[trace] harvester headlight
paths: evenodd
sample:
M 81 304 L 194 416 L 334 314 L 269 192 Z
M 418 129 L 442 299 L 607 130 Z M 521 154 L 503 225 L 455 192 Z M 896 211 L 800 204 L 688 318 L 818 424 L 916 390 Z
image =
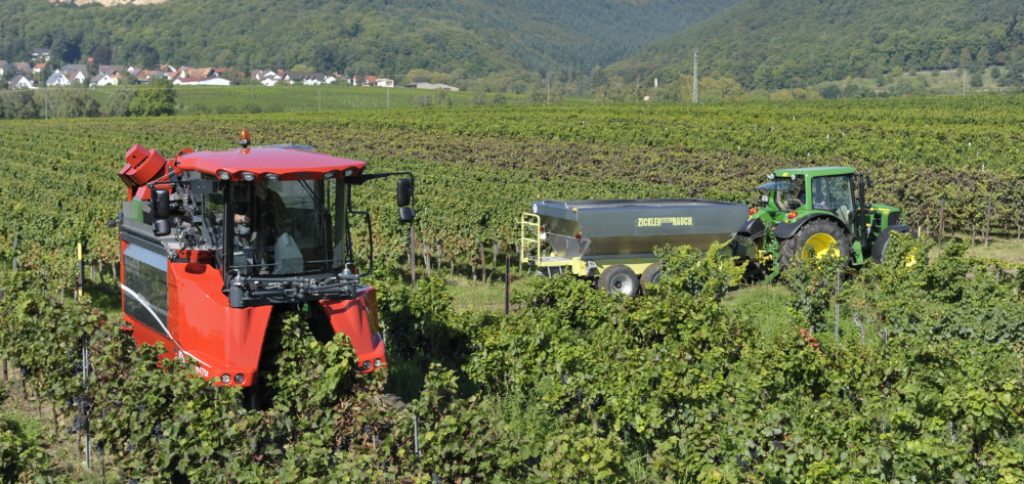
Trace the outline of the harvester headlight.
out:
M 277 181 L 279 180 L 279 176 L 277 174 L 269 173 L 264 175 L 267 180 L 273 181 Z
M 255 174 L 247 172 L 243 172 L 242 174 L 241 172 L 241 176 L 244 181 L 250 182 L 254 181 L 256 177 Z
M 235 383 L 240 384 L 244 383 L 245 379 L 244 375 L 240 373 L 237 373 L 234 377 L 234 379 Z
M 371 368 L 371 364 L 370 360 L 367 360 L 363 362 L 363 366 L 362 364 L 364 370 L 368 370 Z
M 532 203 L 532 212 L 536 214 L 538 211 L 538 204 L 534 203 L 533 205 Z
M 337 175 L 337 171 L 330 171 L 324 174 L 324 179 L 331 179 L 333 178 Z
M 378 358 L 374 360 L 374 366 L 375 368 L 379 368 L 382 366 L 382 362 L 381 359 Z
M 217 172 L 217 174 L 218 178 L 225 181 L 230 179 L 231 175 L 227 171 L 221 170 Z
M 226 385 L 231 383 L 231 375 L 226 373 L 220 377 L 220 379 L 221 383 Z
M 773 173 L 769 173 L 767 176 L 768 180 L 774 180 L 775 178 L 775 174 Z
M 345 177 L 349 177 L 355 174 L 355 170 L 352 168 L 348 168 L 350 169 L 346 169 L 343 174 L 344 174 Z

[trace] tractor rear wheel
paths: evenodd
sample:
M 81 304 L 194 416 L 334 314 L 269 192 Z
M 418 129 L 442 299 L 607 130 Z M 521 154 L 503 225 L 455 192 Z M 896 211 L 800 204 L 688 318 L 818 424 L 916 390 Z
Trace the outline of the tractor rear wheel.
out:
M 658 282 L 662 274 L 661 263 L 653 263 L 646 268 L 641 275 L 639 281 L 641 287 L 645 293 L 647 292 L 650 284 L 654 284 Z
M 639 280 L 633 270 L 626 266 L 622 265 L 612 265 L 601 272 L 598 281 L 598 287 L 610 294 L 620 294 L 629 297 L 637 296 L 640 286 Z
M 786 266 L 797 260 L 819 259 L 827 257 L 839 257 L 846 261 L 850 256 L 850 244 L 849 237 L 838 224 L 827 219 L 816 219 L 807 223 L 791 238 L 783 241 L 780 250 L 780 264 Z

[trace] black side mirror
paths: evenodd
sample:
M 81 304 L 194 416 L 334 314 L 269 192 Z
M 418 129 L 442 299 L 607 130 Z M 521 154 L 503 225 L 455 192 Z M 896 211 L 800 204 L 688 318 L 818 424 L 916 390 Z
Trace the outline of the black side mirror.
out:
M 398 180 L 397 189 L 397 203 L 398 207 L 408 207 L 412 200 L 414 192 L 413 179 L 409 178 L 405 178 Z
M 399 221 L 402 223 L 408 223 L 413 221 L 415 217 L 415 211 L 410 207 L 406 206 L 404 207 L 399 207 Z
M 162 189 L 155 189 L 151 196 L 151 212 L 154 219 L 166 219 L 170 217 L 170 206 L 169 191 Z
M 153 229 L 154 235 L 159 236 L 169 235 L 171 231 L 171 225 L 169 220 L 170 214 L 170 206 L 169 191 L 162 189 L 157 189 L 152 192 L 150 203 L 151 213 L 153 217 Z

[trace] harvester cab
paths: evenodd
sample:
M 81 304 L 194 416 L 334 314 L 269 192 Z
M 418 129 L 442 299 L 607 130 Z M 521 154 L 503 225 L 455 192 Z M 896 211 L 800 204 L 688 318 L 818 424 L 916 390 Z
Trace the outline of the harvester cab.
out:
M 365 174 L 366 163 L 314 152 L 311 148 L 298 146 L 250 147 L 248 134 L 243 132 L 242 149 L 218 152 L 196 152 L 186 149 L 167 161 L 158 152 L 136 145 L 126 153 L 126 164 L 120 174 L 128 190 L 119 219 L 123 313 L 138 344 L 164 344 L 167 357 L 187 358 L 195 364 L 196 372 L 221 384 L 248 387 L 256 383 L 273 314 L 278 311 L 297 311 L 305 315 L 317 335 L 327 339 L 340 332 L 349 336 L 362 372 L 371 372 L 387 364 L 377 313 L 375 288 L 361 284 L 354 258 L 351 219 L 365 221 L 370 237 L 368 269 L 372 271 L 372 233 L 369 212 L 354 210 L 351 192 L 366 181 L 393 175 L 404 175 L 398 185 L 399 218 L 404 222 L 412 221 L 413 182 L 410 173 Z
M 798 259 L 840 257 L 855 265 L 863 265 L 868 259 L 883 260 L 891 232 L 909 232 L 909 227 L 901 224 L 901 211 L 891 205 L 866 203 L 866 191 L 871 185 L 870 178 L 857 173 L 851 167 L 816 167 L 795 169 L 781 169 L 769 174 L 767 183 L 757 187 L 761 193 L 760 204 L 750 209 L 747 222 L 741 227 L 734 242 L 737 252 L 745 256 L 771 278 L 777 277 L 783 267 Z

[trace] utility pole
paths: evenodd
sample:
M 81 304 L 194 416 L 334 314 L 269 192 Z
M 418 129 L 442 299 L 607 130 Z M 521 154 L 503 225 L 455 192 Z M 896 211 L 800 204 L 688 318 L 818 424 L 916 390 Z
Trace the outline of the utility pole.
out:
M 547 87 L 547 104 L 550 104 L 551 100 L 551 86 L 550 73 L 550 69 L 547 73 L 546 81 Z
M 699 103 L 699 82 L 698 65 L 699 49 L 694 48 L 693 53 L 693 78 L 692 101 L 695 105 Z

